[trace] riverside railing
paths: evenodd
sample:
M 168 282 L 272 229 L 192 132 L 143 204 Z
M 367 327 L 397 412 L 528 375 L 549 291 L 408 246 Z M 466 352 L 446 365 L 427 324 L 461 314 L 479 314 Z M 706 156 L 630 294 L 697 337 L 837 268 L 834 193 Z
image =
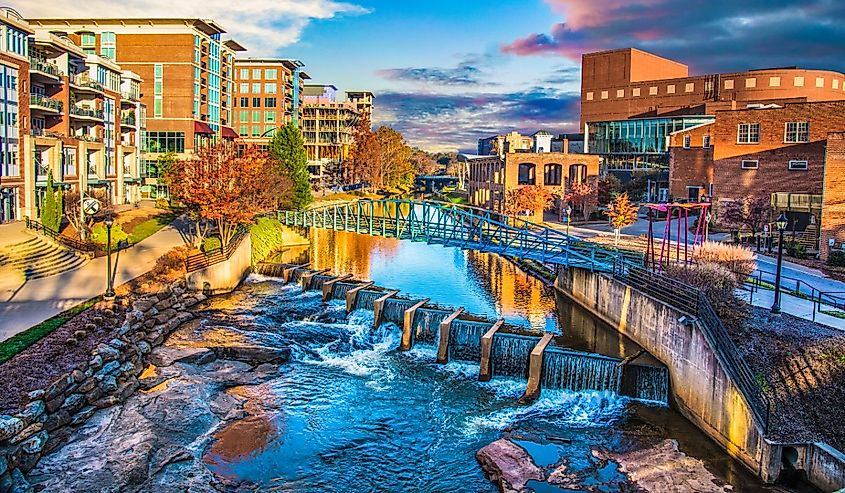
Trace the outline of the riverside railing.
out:
M 66 236 L 57 231 L 51 229 L 36 221 L 26 218 L 25 220 L 26 228 L 39 233 L 50 238 L 60 244 L 67 247 L 81 252 L 94 254 L 96 247 L 92 244 L 80 241 Z
M 838 312 L 843 312 L 840 317 L 837 312 L 838 318 L 845 318 L 845 292 L 833 291 L 822 291 L 802 279 L 781 275 L 780 284 L 782 293 L 812 302 L 812 320 L 815 321 L 818 313 L 824 313 L 823 306 L 828 307 Z M 770 273 L 756 269 L 751 273 L 745 276 L 743 273 L 735 272 L 738 276 L 744 276 L 743 289 L 749 292 L 749 303 L 753 303 L 755 294 L 761 290 L 773 291 L 775 289 L 776 277 L 775 273 Z
M 232 238 L 226 246 L 222 246 L 218 249 L 208 252 L 201 252 L 188 255 L 186 259 L 186 271 L 190 273 L 222 262 L 228 260 L 234 253 L 240 245 L 241 242 L 248 233 L 247 229 L 240 229 Z

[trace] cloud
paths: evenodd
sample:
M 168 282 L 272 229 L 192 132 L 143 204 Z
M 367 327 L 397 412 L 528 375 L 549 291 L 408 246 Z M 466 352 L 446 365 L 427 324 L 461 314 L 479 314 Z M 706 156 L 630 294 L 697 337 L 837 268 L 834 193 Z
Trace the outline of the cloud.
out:
M 488 71 L 503 57 L 495 52 L 485 54 L 467 54 L 463 60 L 453 67 L 415 67 L 383 69 L 376 71 L 376 75 L 392 81 L 409 82 L 423 85 L 460 86 L 485 85 L 499 85 L 487 79 Z
M 580 82 L 581 71 L 580 66 L 566 65 L 564 66 L 560 66 L 556 68 L 542 80 L 542 83 L 554 85 L 575 83 L 576 82 Z
M 501 45 L 502 53 L 520 56 L 541 55 L 559 55 L 578 61 L 583 53 L 634 46 L 691 64 L 699 71 L 722 71 L 779 66 L 804 65 L 810 68 L 845 70 L 845 59 L 841 55 L 841 47 L 845 40 L 845 2 L 838 0 L 743 0 L 696 0 L 685 2 L 670 0 L 546 0 L 552 9 L 562 15 L 566 21 L 553 25 L 547 33 L 533 33 Z
M 26 18 L 48 17 L 53 18 L 62 17 L 73 18 L 93 14 L 97 17 L 148 17 L 152 14 L 156 16 L 214 19 L 235 39 L 246 47 L 250 56 L 278 55 L 280 49 L 299 41 L 305 28 L 314 20 L 330 19 L 342 15 L 357 15 L 369 13 L 367 9 L 356 4 L 330 0 L 240 0 L 234 4 L 229 0 L 178 1 L 166 0 L 125 0 L 118 2 L 111 0 L 91 0 L 86 2 L 84 10 L 80 10 L 80 3 L 76 0 L 57 0 L 37 2 L 26 0 L 12 0 L 12 5 Z
M 458 94 L 395 92 L 378 94 L 375 121 L 376 125 L 387 125 L 401 132 L 411 144 L 432 151 L 453 151 L 457 149 L 474 152 L 479 138 L 514 130 L 531 133 L 542 128 L 553 133 L 576 131 L 578 127 L 580 98 L 578 94 L 558 91 L 550 88 L 536 87 L 521 91 L 502 93 Z

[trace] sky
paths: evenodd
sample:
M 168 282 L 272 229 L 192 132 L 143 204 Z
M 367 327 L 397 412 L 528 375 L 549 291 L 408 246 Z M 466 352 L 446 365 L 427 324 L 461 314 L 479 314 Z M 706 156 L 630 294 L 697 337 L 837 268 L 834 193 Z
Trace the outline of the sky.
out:
M 559 0 L 482 1 L 478 0 L 209 0 L 120 0 L 87 0 L 84 9 L 102 16 L 183 16 L 215 19 L 249 50 L 245 56 L 274 56 L 302 59 L 313 82 L 333 84 L 341 90 L 370 90 L 376 94 L 374 124 L 391 126 L 403 133 L 410 144 L 431 151 L 474 151 L 478 138 L 516 130 L 529 133 L 541 129 L 556 133 L 578 132 L 581 54 L 589 52 L 633 46 L 689 64 L 691 74 L 787 66 L 845 71 L 845 0 Z M 77 0 L 14 0 L 10 3 L 26 17 L 82 15 Z

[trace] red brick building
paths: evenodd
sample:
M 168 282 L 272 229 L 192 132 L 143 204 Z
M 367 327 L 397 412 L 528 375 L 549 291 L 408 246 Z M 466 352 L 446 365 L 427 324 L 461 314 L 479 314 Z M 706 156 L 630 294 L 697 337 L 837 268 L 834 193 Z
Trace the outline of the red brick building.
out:
M 751 196 L 771 197 L 773 210 L 787 212 L 791 219 L 790 229 L 804 232 L 814 245 L 820 223 L 822 240 L 821 256 L 826 256 L 827 238 L 841 238 L 845 217 L 836 207 L 845 200 L 845 181 L 839 148 L 845 126 L 845 101 L 789 103 L 780 106 L 717 112 L 715 123 L 673 133 L 670 146 L 670 189 L 674 199 L 692 199 L 694 195 L 711 195 L 716 204 Z

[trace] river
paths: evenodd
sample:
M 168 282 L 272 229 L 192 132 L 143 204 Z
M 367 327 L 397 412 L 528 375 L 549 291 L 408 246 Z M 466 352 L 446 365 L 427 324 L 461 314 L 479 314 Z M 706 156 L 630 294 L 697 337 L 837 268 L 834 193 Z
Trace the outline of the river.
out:
M 263 491 L 320 492 L 479 492 L 496 491 L 475 460 L 476 451 L 506 434 L 527 450 L 541 467 L 563 462 L 584 488 L 593 491 L 636 491 L 616 462 L 606 460 L 602 453 L 622 453 L 649 448 L 666 439 L 678 440 L 679 449 L 707 467 L 702 481 L 731 484 L 735 491 L 768 491 L 756 479 L 681 416 L 662 403 L 638 401 L 605 391 L 544 390 L 538 401 L 526 407 L 515 403 L 526 387 L 524 379 L 498 376 L 488 383 L 477 382 L 478 365 L 459 361 L 436 365 L 434 345 L 417 343 L 410 352 L 398 352 L 400 329 L 391 323 L 372 329 L 372 312 L 358 309 L 348 316 L 340 300 L 322 304 L 318 292 L 307 292 L 276 279 L 252 275 L 236 292 L 216 298 L 202 314 L 202 324 L 232 327 L 266 343 L 291 345 L 294 357 L 278 376 L 260 387 L 261 413 L 218 431 L 203 460 L 216 475 L 252 484 Z M 630 356 L 640 349 L 543 284 L 498 256 L 426 244 L 340 232 L 310 230 L 311 246 L 282 252 L 273 260 L 298 263 L 311 262 L 311 269 L 331 269 L 336 274 L 350 273 L 412 298 L 430 298 L 433 303 L 464 308 L 472 314 L 492 319 L 502 318 L 528 333 L 557 332 L 557 344 L 616 357 Z M 577 491 L 547 484 L 534 484 L 537 492 Z

